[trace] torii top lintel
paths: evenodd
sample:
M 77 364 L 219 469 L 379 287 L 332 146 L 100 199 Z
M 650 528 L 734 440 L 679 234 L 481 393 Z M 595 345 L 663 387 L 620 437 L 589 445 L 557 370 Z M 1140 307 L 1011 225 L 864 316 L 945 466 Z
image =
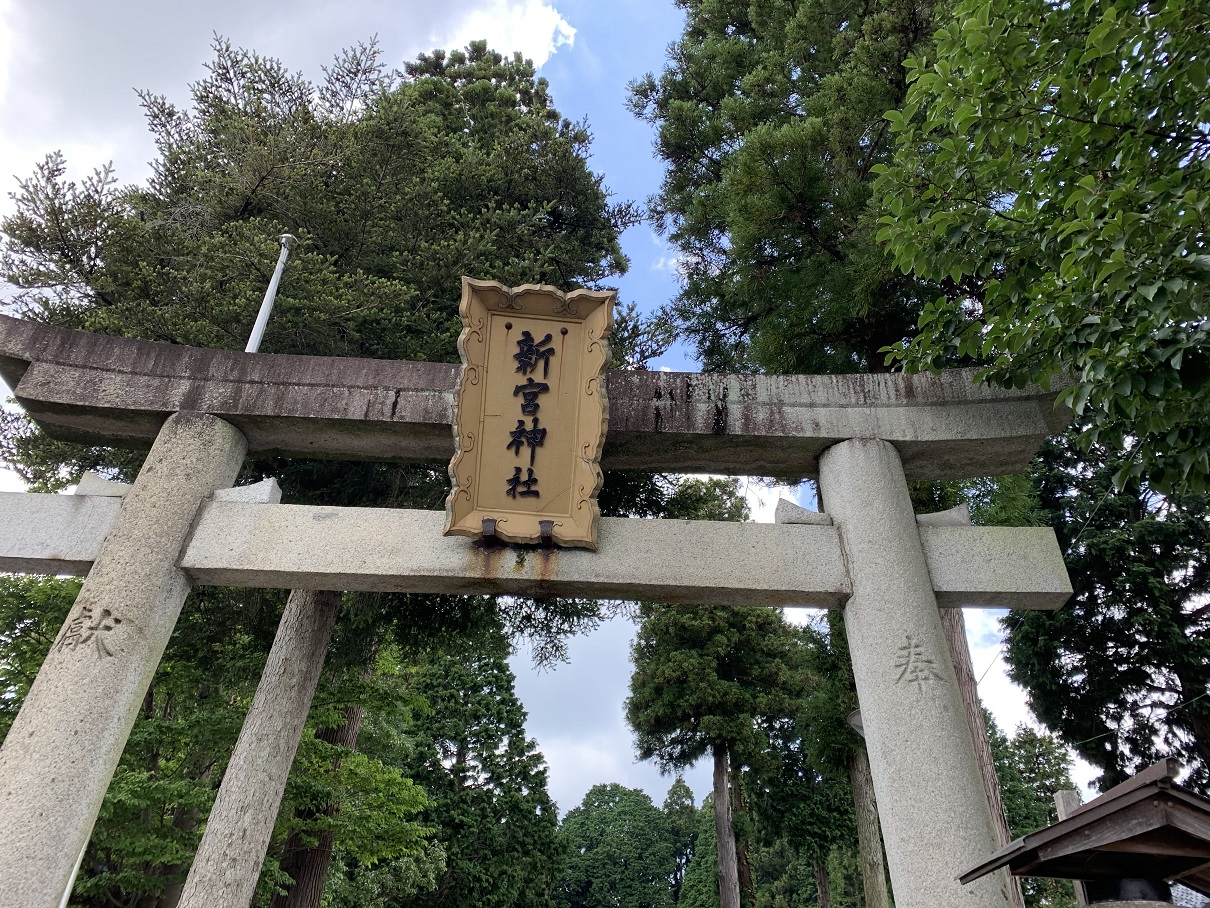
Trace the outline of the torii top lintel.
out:
M 149 446 L 167 416 L 179 410 L 201 410 L 230 421 L 247 436 L 250 451 L 295 456 L 406 462 L 446 462 L 452 454 L 451 411 L 459 366 L 452 364 L 290 355 L 249 354 L 103 336 L 0 316 L 0 372 L 32 419 L 54 438 L 98 444 Z M 606 374 L 610 424 L 601 465 L 607 469 L 814 477 L 822 450 L 849 437 L 878 437 L 896 445 L 908 479 L 964 478 L 1023 470 L 1044 438 L 1063 429 L 1069 415 L 1055 404 L 1055 394 L 1033 389 L 1006 391 L 975 384 L 973 370 L 953 370 L 935 374 L 791 376 L 615 371 Z

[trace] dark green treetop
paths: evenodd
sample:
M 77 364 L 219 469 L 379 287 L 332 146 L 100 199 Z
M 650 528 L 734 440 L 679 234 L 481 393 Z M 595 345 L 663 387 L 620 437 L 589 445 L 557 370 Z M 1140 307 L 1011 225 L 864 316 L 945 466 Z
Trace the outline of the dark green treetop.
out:
M 716 844 L 716 830 L 713 812 L 712 796 L 708 796 L 697 814 L 697 838 L 695 851 L 687 869 L 677 908 L 719 908 L 718 863 Z
M 673 845 L 674 867 L 671 879 L 671 891 L 673 903 L 678 902 L 684 881 L 685 872 L 695 852 L 697 833 L 697 809 L 694 803 L 694 796 L 692 791 L 679 775 L 669 790 L 662 806 L 663 811 L 668 821 L 670 834 Z
M 1059 821 L 1054 796 L 1057 791 L 1076 789 L 1071 777 L 1071 758 L 1067 749 L 1052 735 L 1021 724 L 1010 740 L 999 728 L 986 709 L 984 715 L 1008 824 L 1012 837 L 1017 838 L 1037 831 Z M 1065 880 L 1024 877 L 1021 881 L 1026 908 L 1076 908 L 1075 896 L 1070 882 Z
M 612 783 L 593 786 L 579 805 L 567 814 L 559 830 L 559 839 L 565 850 L 566 862 L 556 893 L 556 904 L 562 908 L 670 908 L 674 904 L 671 887 L 675 866 L 673 841 L 668 818 L 643 791 Z
M 561 866 L 561 851 L 556 838 L 557 810 L 548 793 L 545 761 L 525 732 L 525 711 L 514 692 L 514 678 L 507 665 L 507 641 L 499 635 L 493 647 L 479 642 L 455 652 L 433 653 L 422 661 L 411 687 L 429 706 L 427 713 L 416 717 L 409 732 L 414 746 L 401 767 L 429 796 L 430 804 L 421 818 L 433 827 L 446 855 L 446 866 L 434 892 L 417 894 L 398 903 L 409 908 L 470 905 L 506 908 L 539 908 L 549 905 Z
M 791 671 L 794 641 L 780 613 L 773 609 L 720 607 L 644 605 L 639 608 L 641 621 L 632 650 L 635 668 L 626 705 L 627 717 L 635 735 L 637 753 L 643 759 L 653 759 L 665 772 L 686 768 L 708 753 L 714 742 L 725 742 L 740 752 L 761 747 L 760 721 L 793 713 L 793 693 L 796 683 Z
M 242 348 L 276 256 L 278 233 L 299 236 L 263 347 L 264 351 L 455 360 L 460 275 L 469 272 L 510 283 L 543 282 L 566 287 L 595 282 L 626 269 L 616 238 L 630 210 L 609 205 L 600 178 L 586 167 L 588 130 L 561 119 L 530 63 L 489 51 L 481 41 L 465 51 L 422 57 L 401 76 L 387 72 L 373 44 L 344 52 L 318 87 L 282 65 L 219 41 L 208 77 L 192 86 L 193 107 L 182 111 L 160 97 L 142 95 L 159 154 L 148 186 L 120 187 L 107 169 L 78 186 L 66 179 L 62 156 L 50 155 L 16 195 L 17 212 L 5 220 L 4 276 L 19 289 L 17 308 L 30 316 L 97 331 L 213 347 Z

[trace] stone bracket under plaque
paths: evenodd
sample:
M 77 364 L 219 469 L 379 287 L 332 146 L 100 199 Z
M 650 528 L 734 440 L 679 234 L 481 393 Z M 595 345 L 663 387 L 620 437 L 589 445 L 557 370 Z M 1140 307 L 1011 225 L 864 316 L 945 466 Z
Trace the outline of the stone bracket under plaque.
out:
M 608 336 L 615 293 L 580 290 L 565 294 L 551 286 L 531 285 L 509 288 L 497 283 L 464 278 L 460 311 L 464 326 L 458 344 L 463 364 L 455 395 L 454 428 L 456 451 L 448 469 L 454 486 L 446 502 L 445 534 L 484 538 L 488 526 L 502 542 L 597 548 L 598 494 L 603 479 L 599 463 L 608 420 L 608 404 L 602 375 L 609 359 Z

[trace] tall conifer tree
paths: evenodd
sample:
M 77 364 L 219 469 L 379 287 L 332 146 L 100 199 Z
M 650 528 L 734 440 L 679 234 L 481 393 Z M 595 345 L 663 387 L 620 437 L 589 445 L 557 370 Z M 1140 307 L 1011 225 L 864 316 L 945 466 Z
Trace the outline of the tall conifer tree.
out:
M 422 816 L 432 826 L 445 851 L 446 866 L 434 892 L 419 894 L 399 903 L 407 908 L 474 905 L 486 908 L 549 908 L 561 865 L 561 850 L 556 839 L 557 810 L 547 791 L 547 771 L 543 757 L 525 733 L 526 712 L 514 693 L 514 678 L 507 665 L 507 640 L 498 635 L 494 646 L 481 643 L 458 652 L 425 657 L 412 687 L 430 708 L 413 723 L 414 750 L 404 765 L 410 776 L 429 794 L 430 806 Z
M 680 251 L 685 286 L 668 314 L 695 344 L 706 370 L 797 372 L 859 372 L 884 368 L 881 347 L 907 336 L 930 292 L 913 278 L 894 271 L 876 236 L 879 207 L 872 197 L 873 168 L 890 158 L 893 147 L 884 113 L 902 105 L 907 89 L 903 59 L 929 41 L 933 27 L 931 6 L 905 0 L 877 0 L 857 5 L 837 0 L 677 0 L 687 16 L 684 34 L 671 49 L 666 69 L 633 83 L 631 105 L 636 114 L 658 127 L 657 152 L 667 165 L 662 189 L 651 201 L 652 213 Z

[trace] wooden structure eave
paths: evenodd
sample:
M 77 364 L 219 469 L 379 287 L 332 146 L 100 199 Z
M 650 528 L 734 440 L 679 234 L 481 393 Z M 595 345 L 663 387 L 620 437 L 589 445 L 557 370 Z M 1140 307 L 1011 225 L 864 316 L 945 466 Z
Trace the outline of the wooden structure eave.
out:
M 1210 898 L 1210 800 L 1183 788 L 1174 781 L 1178 768 L 1176 761 L 1169 759 L 1158 763 L 1119 786 L 1080 807 L 1064 820 L 1012 842 L 983 863 L 958 877 L 965 884 L 1005 866 L 1015 876 L 1047 877 L 1091 881 L 1136 877 L 1159 878 L 1180 883 Z

